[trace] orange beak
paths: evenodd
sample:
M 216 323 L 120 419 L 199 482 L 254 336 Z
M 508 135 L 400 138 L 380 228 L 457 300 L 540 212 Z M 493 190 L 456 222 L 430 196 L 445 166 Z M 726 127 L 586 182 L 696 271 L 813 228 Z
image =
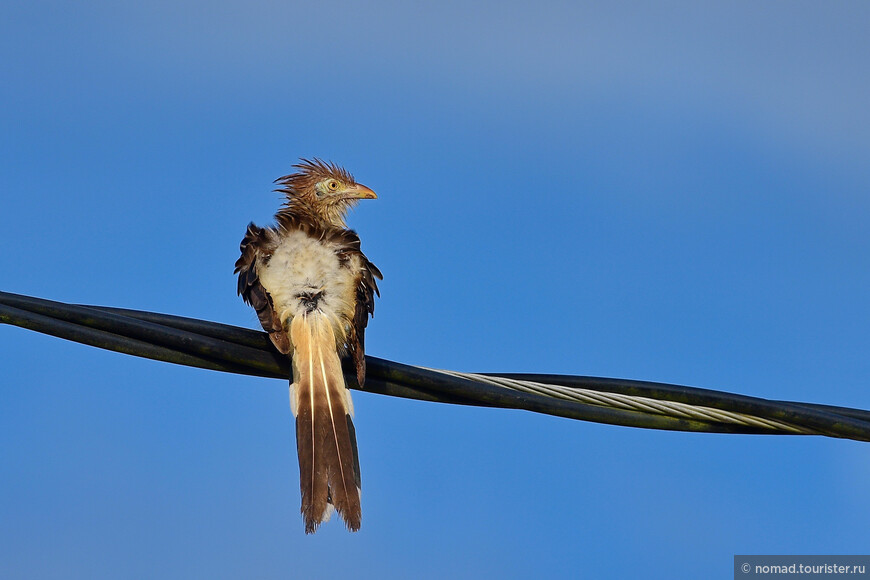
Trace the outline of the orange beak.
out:
M 360 199 L 377 199 L 377 196 L 375 192 L 369 188 L 361 184 L 356 184 L 349 188 L 344 192 L 347 197 Z

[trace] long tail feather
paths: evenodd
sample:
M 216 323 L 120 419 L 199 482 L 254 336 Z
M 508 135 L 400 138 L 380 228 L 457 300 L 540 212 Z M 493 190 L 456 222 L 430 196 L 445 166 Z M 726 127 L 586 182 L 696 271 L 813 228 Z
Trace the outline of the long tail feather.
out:
M 290 336 L 294 347 L 293 362 L 294 380 L 291 391 L 292 406 L 296 417 L 297 446 L 299 461 L 302 498 L 302 510 L 306 533 L 313 533 L 321 522 L 328 521 L 332 505 L 345 522 L 349 530 L 356 531 L 360 528 L 361 516 L 359 467 L 355 434 L 351 418 L 352 410 L 349 391 L 346 387 L 336 346 L 335 334 L 327 318 L 316 309 L 293 318 L 290 325 Z

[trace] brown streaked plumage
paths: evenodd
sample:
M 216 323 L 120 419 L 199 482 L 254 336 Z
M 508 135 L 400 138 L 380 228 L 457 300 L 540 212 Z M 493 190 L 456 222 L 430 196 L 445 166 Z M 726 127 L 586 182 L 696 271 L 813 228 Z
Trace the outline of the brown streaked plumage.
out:
M 294 167 L 299 171 L 276 180 L 287 201 L 276 215 L 276 226 L 263 228 L 250 224 L 240 247 L 241 255 L 234 267 L 238 275 L 238 292 L 256 311 L 259 319 L 278 351 L 292 357 L 291 407 L 296 418 L 302 509 L 306 533 L 313 533 L 335 507 L 351 532 L 359 529 L 361 522 L 359 463 L 352 417 L 352 402 L 341 369 L 340 356 L 352 356 L 359 385 L 365 384 L 364 332 L 369 318 L 374 312 L 374 298 L 378 291 L 376 279 L 382 279 L 381 272 L 361 253 L 359 236 L 345 226 L 344 215 L 360 199 L 376 199 L 374 191 L 356 182 L 347 171 L 327 161 L 304 159 Z

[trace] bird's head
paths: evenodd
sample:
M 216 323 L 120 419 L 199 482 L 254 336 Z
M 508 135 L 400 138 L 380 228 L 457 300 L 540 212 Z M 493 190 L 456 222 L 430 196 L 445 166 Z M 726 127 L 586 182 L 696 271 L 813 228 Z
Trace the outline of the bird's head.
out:
M 369 188 L 356 182 L 351 174 L 337 165 L 314 158 L 313 160 L 301 159 L 299 163 L 293 166 L 298 172 L 277 179 L 276 183 L 282 186 L 277 190 L 287 196 L 286 210 L 306 214 L 335 227 L 346 227 L 344 219 L 347 212 L 361 199 L 376 199 L 377 195 Z

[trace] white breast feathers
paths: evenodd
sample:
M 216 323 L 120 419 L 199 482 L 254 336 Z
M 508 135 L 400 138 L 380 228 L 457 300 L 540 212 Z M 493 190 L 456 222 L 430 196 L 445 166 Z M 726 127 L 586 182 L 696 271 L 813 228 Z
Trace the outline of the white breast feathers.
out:
M 267 263 L 258 260 L 257 271 L 261 283 L 271 297 L 274 307 L 286 329 L 293 317 L 316 311 L 323 315 L 330 321 L 335 333 L 338 347 L 343 344 L 347 329 L 353 318 L 356 298 L 356 280 L 362 266 L 358 256 L 353 256 L 343 265 L 336 254 L 337 244 L 311 237 L 301 230 L 284 233 Z

